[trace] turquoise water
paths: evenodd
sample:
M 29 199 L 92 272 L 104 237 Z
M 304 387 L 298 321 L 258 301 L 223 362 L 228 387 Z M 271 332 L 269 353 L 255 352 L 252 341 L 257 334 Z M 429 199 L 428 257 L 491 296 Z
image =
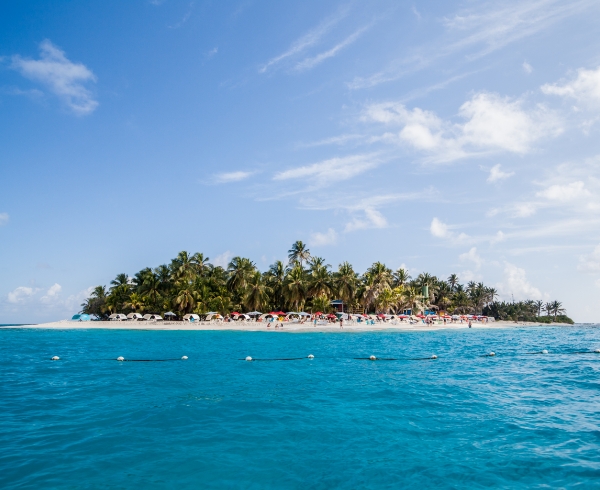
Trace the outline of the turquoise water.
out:
M 0 329 L 0 488 L 307 488 L 575 488 L 600 488 L 600 354 L 576 354 L 600 348 L 600 328 L 578 326 L 565 328 L 442 331 L 418 333 L 329 333 L 293 334 L 282 332 L 61 331 Z M 363 361 L 352 358 L 370 356 L 416 358 L 437 355 L 438 360 Z M 239 360 L 249 355 L 255 358 L 303 357 L 312 353 L 315 360 L 248 362 Z M 117 362 L 110 359 L 178 359 L 184 354 L 190 359 L 159 362 Z M 547 349 L 549 354 L 525 354 Z M 494 350 L 496 357 L 479 357 Z M 61 361 L 49 361 L 56 354 Z

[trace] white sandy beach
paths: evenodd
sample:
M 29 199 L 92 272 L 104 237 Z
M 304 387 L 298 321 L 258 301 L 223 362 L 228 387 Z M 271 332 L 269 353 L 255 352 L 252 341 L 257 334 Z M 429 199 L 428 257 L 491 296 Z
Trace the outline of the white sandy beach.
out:
M 202 330 L 213 331 L 259 331 L 304 333 L 308 332 L 381 331 L 408 331 L 455 330 L 469 329 L 467 323 L 454 323 L 427 325 L 423 323 L 412 324 L 401 322 L 394 323 L 390 322 L 367 325 L 363 322 L 344 322 L 343 330 L 338 323 L 323 324 L 315 326 L 309 323 L 289 323 L 285 322 L 281 328 L 275 328 L 273 323 L 269 324 L 262 322 L 199 322 L 195 323 L 183 322 L 158 322 L 104 321 L 82 322 L 64 320 L 55 322 L 31 325 L 25 325 L 17 328 L 40 329 L 54 329 L 58 330 L 71 329 L 98 329 L 121 330 L 181 330 L 198 331 Z M 562 323 L 546 324 L 530 322 L 497 321 L 483 324 L 475 322 L 471 326 L 476 329 L 486 329 L 513 328 L 526 326 L 535 327 L 560 326 L 570 326 Z

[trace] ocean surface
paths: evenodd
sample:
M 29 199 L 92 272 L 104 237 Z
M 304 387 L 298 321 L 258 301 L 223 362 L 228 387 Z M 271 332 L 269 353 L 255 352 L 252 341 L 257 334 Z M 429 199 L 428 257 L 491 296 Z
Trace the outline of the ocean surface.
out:
M 137 331 L 0 329 L 0 488 L 111 488 L 320 489 L 437 488 L 600 488 L 600 353 L 600 326 L 558 327 L 420 332 L 325 333 L 294 334 L 282 332 Z M 296 360 L 242 361 L 247 355 L 257 359 L 301 358 Z M 398 360 L 368 361 L 370 355 Z M 160 362 L 132 362 L 128 360 L 164 360 Z M 482 357 L 493 350 L 495 357 Z M 129 361 L 116 362 L 118 355 Z

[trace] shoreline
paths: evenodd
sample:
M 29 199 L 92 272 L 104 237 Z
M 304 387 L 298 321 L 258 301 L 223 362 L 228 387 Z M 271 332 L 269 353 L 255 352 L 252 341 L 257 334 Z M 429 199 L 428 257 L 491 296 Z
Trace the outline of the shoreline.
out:
M 144 330 L 151 331 L 155 330 L 192 331 L 228 331 L 308 333 L 313 332 L 357 332 L 380 331 L 426 331 L 449 330 L 463 330 L 469 328 L 467 324 L 436 324 L 432 325 L 400 323 L 395 324 L 389 323 L 369 325 L 358 323 L 345 323 L 342 329 L 338 323 L 319 325 L 293 323 L 285 324 L 282 328 L 268 327 L 266 323 L 248 322 L 230 322 L 226 323 L 214 322 L 185 323 L 181 322 L 159 322 L 153 323 L 135 322 L 96 321 L 90 322 L 58 321 L 39 324 L 8 326 L 4 328 L 62 330 L 74 329 L 127 330 Z M 545 324 L 534 322 L 497 321 L 485 324 L 477 323 L 472 324 L 472 329 L 487 330 L 526 327 L 563 327 L 572 325 L 564 323 L 555 323 Z

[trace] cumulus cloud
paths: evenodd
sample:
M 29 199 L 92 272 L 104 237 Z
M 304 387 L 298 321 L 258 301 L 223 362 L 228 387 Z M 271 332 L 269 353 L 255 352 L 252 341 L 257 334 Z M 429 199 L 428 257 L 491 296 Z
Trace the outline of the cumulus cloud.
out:
M 600 244 L 595 247 L 593 251 L 589 254 L 581 256 L 579 260 L 578 270 L 582 272 L 591 273 L 600 273 Z
M 590 191 L 585 188 L 585 183 L 581 181 L 578 181 L 567 184 L 558 184 L 552 185 L 543 190 L 536 193 L 536 197 L 542 197 L 552 201 L 566 202 L 581 198 L 590 196 L 591 195 Z
M 377 154 L 362 154 L 343 157 L 337 157 L 333 158 L 309 165 L 294 168 L 277 173 L 272 180 L 310 179 L 312 183 L 319 185 L 333 184 L 342 180 L 347 180 L 379 165 L 382 161 Z
M 532 285 L 527 279 L 525 270 L 505 261 L 504 268 L 504 275 L 503 282 L 498 285 L 498 291 L 507 298 L 513 298 L 516 300 L 522 300 L 531 299 L 536 300 L 543 299 L 544 297 L 540 290 Z
M 314 246 L 319 246 L 332 245 L 336 243 L 338 237 L 337 233 L 333 228 L 329 228 L 326 233 L 316 232 L 311 234 L 310 244 Z
M 16 288 L 12 291 L 8 293 L 7 298 L 9 302 L 14 304 L 23 302 L 25 299 L 29 298 L 34 295 L 38 290 L 30 287 L 25 287 L 21 286 Z
M 533 67 L 526 61 L 524 61 L 522 65 L 522 67 L 525 73 L 530 74 L 533 72 Z
M 497 164 L 490 169 L 490 172 L 488 177 L 487 182 L 491 183 L 503 180 L 508 178 L 514 175 L 514 172 L 503 172 L 501 169 L 501 165 Z
M 417 108 L 410 110 L 400 103 L 384 103 L 369 105 L 363 115 L 363 120 L 402 127 L 397 134 L 386 133 L 387 140 L 406 145 L 429 155 L 427 160 L 436 163 L 448 162 L 471 156 L 503 151 L 519 154 L 527 154 L 532 148 L 534 143 L 541 138 L 556 135 L 563 131 L 556 116 L 541 106 L 531 110 L 523 110 L 523 102 L 488 93 L 477 93 L 460 107 L 459 116 L 464 120 L 463 124 L 445 121 L 432 112 Z
M 47 291 L 45 295 L 40 298 L 40 301 L 47 304 L 56 302 L 58 300 L 60 292 L 61 292 L 62 288 L 58 283 L 56 283 L 50 287 Z
M 467 240 L 470 237 L 464 233 L 457 234 L 456 232 L 452 231 L 450 226 L 444 223 L 436 217 L 434 217 L 430 225 L 430 232 L 434 237 L 447 239 L 458 242 Z
M 579 102 L 596 106 L 600 105 L 600 67 L 595 70 L 579 69 L 576 76 L 573 79 L 554 84 L 546 84 L 541 87 L 542 92 L 548 95 L 555 95 L 574 99 Z
M 241 181 L 247 179 L 255 173 L 251 171 L 235 171 L 233 172 L 223 173 L 215 175 L 214 178 L 215 182 L 220 183 L 229 183 Z
M 228 249 L 227 251 L 215 257 L 213 261 L 212 260 L 213 265 L 218 266 L 225 268 L 227 268 L 228 265 L 230 261 L 233 256 L 231 252 Z
M 388 224 L 386 218 L 377 209 L 370 207 L 366 207 L 363 209 L 364 217 L 355 217 L 351 222 L 347 223 L 344 232 L 350 232 L 364 229 L 375 228 L 385 228 Z
M 48 39 L 40 43 L 40 59 L 36 60 L 23 58 L 18 55 L 12 57 L 11 67 L 21 73 L 24 77 L 41 83 L 62 100 L 75 114 L 82 115 L 90 114 L 97 108 L 98 104 L 92 93 L 84 84 L 97 81 L 94 73 L 81 63 L 74 63 L 67 58 L 64 52 L 52 44 Z
M 483 263 L 483 259 L 481 257 L 477 252 L 476 247 L 473 247 L 467 252 L 459 255 L 459 259 L 464 262 L 472 262 L 475 266 L 476 270 L 480 269 Z
M 0 213 L 0 226 L 6 225 L 7 224 L 9 220 L 9 216 L 8 213 Z

